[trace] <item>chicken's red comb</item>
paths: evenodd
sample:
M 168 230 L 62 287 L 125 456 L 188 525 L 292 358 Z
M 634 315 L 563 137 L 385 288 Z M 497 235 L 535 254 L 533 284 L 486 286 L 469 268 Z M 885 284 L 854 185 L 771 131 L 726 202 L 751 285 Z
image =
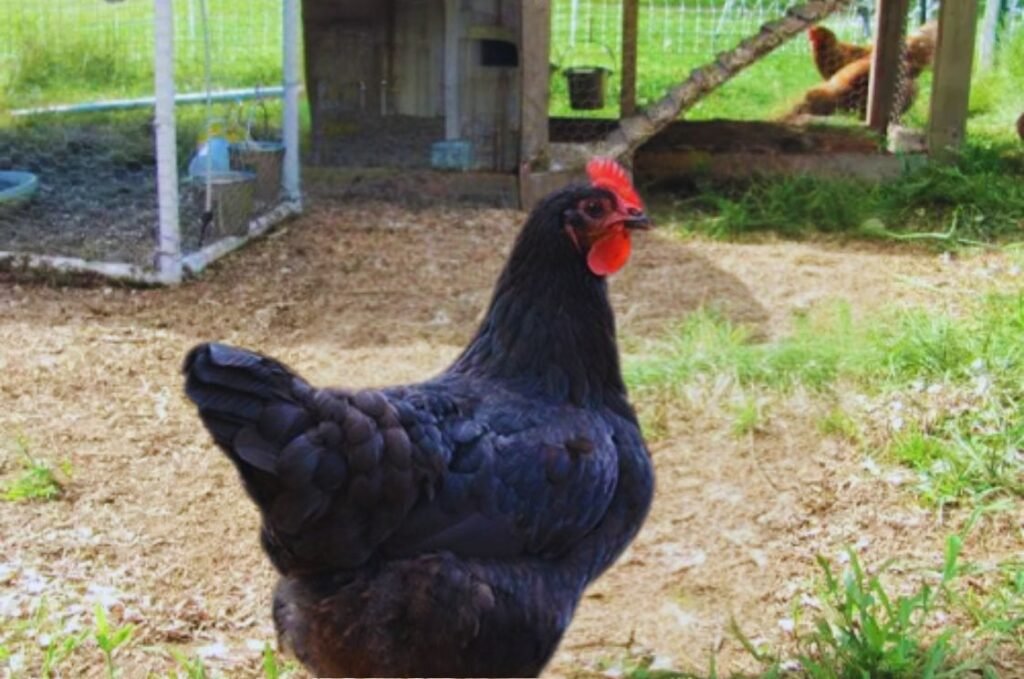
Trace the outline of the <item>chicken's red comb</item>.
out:
M 594 158 L 588 162 L 586 169 L 592 184 L 596 187 L 603 188 L 615 193 L 622 202 L 631 207 L 642 208 L 642 202 L 624 168 L 614 160 L 609 158 Z

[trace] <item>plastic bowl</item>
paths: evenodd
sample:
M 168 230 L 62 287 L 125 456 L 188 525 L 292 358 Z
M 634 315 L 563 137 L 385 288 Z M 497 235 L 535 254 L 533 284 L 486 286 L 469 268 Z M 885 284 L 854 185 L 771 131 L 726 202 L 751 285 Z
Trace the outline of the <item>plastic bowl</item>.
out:
M 38 177 L 33 173 L 18 171 L 0 171 L 0 207 L 26 201 L 31 198 L 38 188 Z

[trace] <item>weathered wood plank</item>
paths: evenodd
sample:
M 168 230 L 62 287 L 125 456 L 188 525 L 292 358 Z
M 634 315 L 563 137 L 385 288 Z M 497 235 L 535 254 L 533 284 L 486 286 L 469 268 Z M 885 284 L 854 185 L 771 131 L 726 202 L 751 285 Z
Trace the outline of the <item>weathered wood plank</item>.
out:
M 870 127 L 880 133 L 885 134 L 893 114 L 904 47 L 905 26 L 909 8 L 909 0 L 879 0 L 876 15 L 875 45 L 872 55 L 872 61 L 868 95 L 867 122 Z
M 929 152 L 937 159 L 949 159 L 956 154 L 965 137 L 972 68 L 977 28 L 978 0 L 943 0 L 940 8 L 928 137 Z
M 461 124 L 459 100 L 460 96 L 459 79 L 459 52 L 461 40 L 461 24 L 458 0 L 445 0 L 444 102 L 445 114 L 445 137 L 449 140 L 459 139 L 461 135 Z
M 521 108 L 521 164 L 531 166 L 547 158 L 549 141 L 549 123 L 548 119 L 551 74 L 549 61 L 550 45 L 551 9 L 549 0 L 522 0 L 521 34 L 520 38 Z

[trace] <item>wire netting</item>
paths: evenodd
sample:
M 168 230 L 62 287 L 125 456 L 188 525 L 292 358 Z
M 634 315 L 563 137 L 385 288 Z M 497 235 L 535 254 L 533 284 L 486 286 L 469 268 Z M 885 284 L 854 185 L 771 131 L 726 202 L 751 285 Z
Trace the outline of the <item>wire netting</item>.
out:
M 311 111 L 311 161 L 315 164 L 352 167 L 431 168 L 458 170 L 513 170 L 517 167 L 519 102 L 518 51 L 519 3 L 459 3 L 458 29 L 454 50 L 447 49 L 450 28 L 441 0 L 405 0 L 381 5 L 365 14 L 332 12 L 327 3 L 309 4 L 305 18 L 307 47 L 307 88 Z M 455 73 L 455 83 L 448 83 L 449 73 Z
M 158 213 L 156 158 L 154 136 L 154 3 L 150 0 L 48 0 L 44 2 L 0 1 L 0 171 L 28 171 L 38 178 L 38 188 L 30 198 L 0 201 L 0 250 L 153 266 L 157 241 Z M 269 0 L 181 0 L 174 3 L 176 116 L 182 246 L 189 253 L 223 235 L 244 235 L 251 220 L 279 203 L 282 148 L 275 144 L 242 145 L 250 139 L 275 142 L 280 139 L 282 105 L 277 95 L 282 79 L 282 14 L 280 2 Z M 210 164 L 195 159 L 198 148 L 211 138 Z M 205 106 L 206 86 L 215 92 L 234 91 Z M 206 198 L 208 184 L 193 177 L 212 168 L 209 205 Z
M 873 40 L 875 2 L 860 0 L 821 24 L 833 39 L 829 49 L 814 49 L 810 39 L 792 39 L 683 114 L 689 120 L 795 120 L 799 115 L 834 116 L 851 123 L 862 121 L 867 102 L 870 60 L 863 61 Z M 552 79 L 550 112 L 554 140 L 563 142 L 590 141 L 608 131 L 620 115 L 623 8 L 621 0 L 553 0 L 552 9 Z M 640 0 L 637 39 L 637 105 L 641 108 L 662 98 L 668 89 L 684 80 L 693 70 L 714 60 L 717 55 L 758 32 L 763 24 L 783 17 L 796 0 Z M 937 0 L 911 0 L 906 27 L 910 41 L 899 66 L 895 119 L 920 127 L 926 119 L 930 81 L 930 55 L 923 48 L 919 28 L 937 18 Z M 1007 2 L 1003 22 L 1009 32 L 1024 24 L 1024 1 Z

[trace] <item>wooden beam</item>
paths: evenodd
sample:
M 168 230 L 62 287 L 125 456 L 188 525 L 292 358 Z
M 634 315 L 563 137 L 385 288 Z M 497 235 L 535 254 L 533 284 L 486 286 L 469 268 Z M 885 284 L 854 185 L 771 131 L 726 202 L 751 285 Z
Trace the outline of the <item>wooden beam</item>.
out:
M 534 169 L 539 165 L 546 165 L 549 143 L 549 112 L 551 69 L 549 60 L 550 50 L 551 8 L 549 0 L 522 0 L 520 43 L 521 96 L 520 100 L 521 116 L 520 163 Z
M 459 61 L 461 38 L 459 9 L 460 3 L 456 0 L 445 0 L 444 85 L 445 135 L 446 140 L 460 139 L 461 134 L 459 72 Z
M 636 111 L 636 90 L 638 31 L 638 20 L 639 0 L 622 0 L 623 7 L 622 40 L 621 50 L 622 60 L 621 66 L 620 117 L 632 116 Z
M 940 7 L 928 136 L 929 153 L 936 159 L 946 160 L 955 156 L 965 136 L 978 13 L 978 0 L 943 0 Z
M 871 128 L 884 135 L 892 118 L 899 82 L 900 66 L 903 55 L 905 27 L 909 8 L 909 0 L 879 0 L 876 15 L 875 45 L 873 50 L 867 109 L 867 123 Z

